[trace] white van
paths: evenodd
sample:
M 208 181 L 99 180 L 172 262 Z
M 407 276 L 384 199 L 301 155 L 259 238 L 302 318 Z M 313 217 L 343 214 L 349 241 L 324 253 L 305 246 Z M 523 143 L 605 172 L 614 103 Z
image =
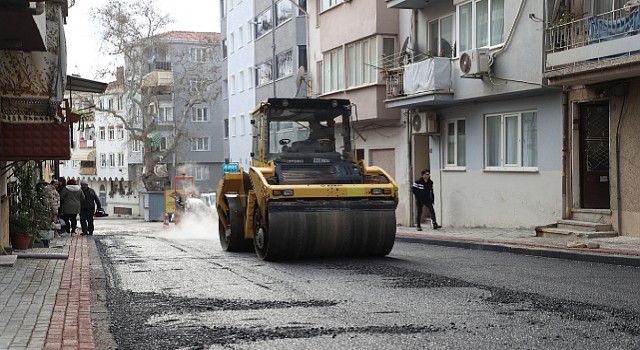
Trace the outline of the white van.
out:
M 200 194 L 200 198 L 209 209 L 212 214 L 212 215 L 216 216 L 217 215 L 216 208 L 216 194 L 217 193 L 214 192 L 210 193 L 202 193 Z

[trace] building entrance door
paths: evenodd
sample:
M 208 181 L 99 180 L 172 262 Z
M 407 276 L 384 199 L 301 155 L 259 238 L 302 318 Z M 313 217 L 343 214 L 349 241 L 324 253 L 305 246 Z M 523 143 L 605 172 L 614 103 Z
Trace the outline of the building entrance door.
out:
M 587 104 L 581 106 L 580 111 L 581 120 L 580 139 L 580 176 L 581 202 L 582 208 L 593 209 L 610 209 L 609 155 L 609 106 L 607 101 L 603 103 Z

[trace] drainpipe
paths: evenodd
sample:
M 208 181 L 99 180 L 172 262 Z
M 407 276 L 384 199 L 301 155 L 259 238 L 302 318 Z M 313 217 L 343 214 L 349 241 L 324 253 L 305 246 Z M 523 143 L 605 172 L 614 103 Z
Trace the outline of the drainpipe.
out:
M 624 108 L 626 100 L 626 88 L 622 85 L 622 97 L 623 99 L 616 130 L 616 178 L 617 184 L 616 188 L 617 200 L 618 236 L 622 236 L 622 208 L 621 187 L 620 152 L 620 146 L 621 124 L 623 116 Z
M 410 118 L 411 114 L 409 109 L 405 110 L 405 114 L 407 129 L 408 165 L 409 163 L 408 185 L 409 183 L 408 196 L 410 198 L 409 217 L 409 222 L 408 227 L 411 227 L 414 220 L 414 214 L 413 209 L 415 205 L 414 200 L 415 200 L 412 191 L 413 178 L 414 168 L 413 164 L 412 133 L 412 128 Z
M 563 219 L 571 219 L 572 200 L 572 196 L 569 192 L 571 188 L 569 184 L 571 177 L 571 169 L 569 169 L 569 158 L 571 153 L 570 138 L 570 130 L 568 118 L 572 117 L 569 112 L 568 95 L 568 91 L 563 88 L 562 95 L 562 119 L 563 121 L 562 142 L 562 202 L 564 207 L 563 210 Z

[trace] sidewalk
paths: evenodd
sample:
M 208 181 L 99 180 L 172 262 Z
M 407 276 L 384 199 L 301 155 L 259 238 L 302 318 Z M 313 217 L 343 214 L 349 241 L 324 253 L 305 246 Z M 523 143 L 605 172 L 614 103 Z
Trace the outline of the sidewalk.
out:
M 640 237 L 625 237 L 595 238 L 587 240 L 580 240 L 564 241 L 552 238 L 535 237 L 535 230 L 488 228 L 450 228 L 444 227 L 438 230 L 431 229 L 430 225 L 424 224 L 423 231 L 417 231 L 415 227 L 397 226 L 397 240 L 470 249 L 488 250 L 553 258 L 640 267 Z
M 91 289 L 91 259 L 98 260 L 97 256 L 88 254 L 93 243 L 91 236 L 72 236 L 53 239 L 49 248 L 34 248 L 24 252 L 14 252 L 13 256 L 0 256 L 0 260 L 14 260 L 12 264 L 0 266 L 0 349 L 14 350 L 69 349 L 95 349 L 100 337 L 92 333 L 92 322 L 97 323 L 107 312 L 102 305 L 91 304 L 91 294 L 97 292 Z M 568 248 L 567 243 L 552 239 L 535 237 L 533 230 L 479 228 L 443 228 L 435 231 L 427 225 L 423 225 L 424 231 L 417 232 L 415 227 L 397 226 L 397 240 L 470 249 L 488 250 L 563 259 L 640 267 L 640 238 L 626 237 L 600 238 L 588 240 L 598 244 L 598 248 Z M 156 225 L 160 231 L 163 224 L 159 223 L 146 223 L 152 230 Z M 96 265 L 96 270 L 101 270 L 101 266 Z M 109 225 L 118 224 L 110 220 Z

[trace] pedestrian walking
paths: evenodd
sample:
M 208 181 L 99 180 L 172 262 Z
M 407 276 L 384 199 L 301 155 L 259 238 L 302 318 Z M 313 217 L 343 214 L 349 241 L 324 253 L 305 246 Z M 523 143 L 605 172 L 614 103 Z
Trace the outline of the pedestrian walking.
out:
M 81 203 L 84 199 L 84 193 L 73 178 L 67 181 L 67 185 L 63 188 L 60 194 L 60 198 L 65 226 L 65 231 L 68 233 L 75 233 L 77 226 L 77 216 L 81 210 Z
M 60 205 L 60 196 L 55 187 L 57 182 L 54 178 L 48 185 L 44 187 L 45 199 L 48 202 L 50 210 L 50 215 L 52 223 L 52 228 L 55 232 L 55 236 L 59 236 L 60 225 L 58 220 L 58 216 Z
M 84 195 L 84 198 L 81 203 L 80 220 L 82 232 L 81 235 L 93 235 L 94 227 L 94 216 L 96 209 L 96 205 L 98 210 L 102 209 L 101 203 L 98 196 L 94 190 L 90 188 L 87 180 L 84 179 L 80 181 L 80 186 L 82 191 Z
M 437 223 L 435 211 L 433 207 L 435 197 L 433 189 L 433 182 L 430 178 L 430 169 L 426 169 L 421 172 L 421 178 L 415 181 L 412 186 L 412 191 L 416 199 L 417 213 L 417 230 L 422 232 L 421 221 L 423 206 L 426 206 L 429 212 L 432 223 L 434 229 L 438 229 L 442 227 Z

